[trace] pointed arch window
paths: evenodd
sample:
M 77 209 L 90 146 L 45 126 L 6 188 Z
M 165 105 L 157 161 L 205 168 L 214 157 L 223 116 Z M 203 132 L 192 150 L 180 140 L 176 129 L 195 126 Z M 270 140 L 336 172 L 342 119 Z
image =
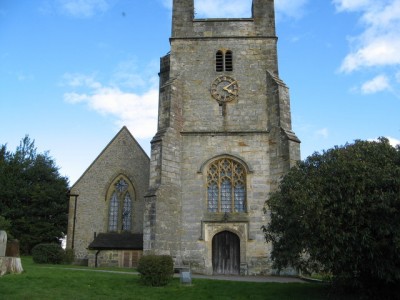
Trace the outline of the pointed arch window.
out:
M 108 220 L 108 231 L 131 231 L 132 229 L 133 203 L 134 191 L 128 180 L 124 177 L 120 177 L 112 183 L 109 189 L 108 196 L 109 203 Z
M 233 71 L 233 54 L 231 50 L 218 50 L 216 53 L 215 59 L 216 69 L 217 72 L 229 71 Z
M 244 167 L 237 161 L 227 158 L 222 158 L 211 163 L 207 171 L 207 206 L 209 212 L 246 212 L 246 172 Z

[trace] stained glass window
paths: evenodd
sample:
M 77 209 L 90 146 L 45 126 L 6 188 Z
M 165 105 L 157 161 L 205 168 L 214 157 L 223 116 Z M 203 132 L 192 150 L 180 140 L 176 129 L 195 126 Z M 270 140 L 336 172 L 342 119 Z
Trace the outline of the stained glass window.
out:
M 129 193 L 126 193 L 124 200 L 123 211 L 122 216 L 122 220 L 123 226 L 122 230 L 131 230 L 131 226 L 132 208 L 132 204 L 131 200 L 130 195 Z
M 134 194 L 133 187 L 129 184 L 127 179 L 120 178 L 111 185 L 108 195 L 111 195 L 109 199 L 109 210 L 108 217 L 109 215 L 108 228 L 109 231 L 128 231 L 132 230 L 133 198 Z
M 119 203 L 118 199 L 117 194 L 115 191 L 112 195 L 110 202 L 109 213 L 109 231 L 117 231 L 118 227 L 118 219 Z
M 222 158 L 211 163 L 207 172 L 207 204 L 209 212 L 246 212 L 246 175 L 245 170 L 241 164 L 229 158 Z
M 218 199 L 219 191 L 218 187 L 216 183 L 211 183 L 208 188 L 208 210 L 211 212 L 217 212 L 218 210 Z
M 115 185 L 115 186 L 119 193 L 126 191 L 128 187 L 128 186 L 127 182 L 123 179 L 120 179 Z

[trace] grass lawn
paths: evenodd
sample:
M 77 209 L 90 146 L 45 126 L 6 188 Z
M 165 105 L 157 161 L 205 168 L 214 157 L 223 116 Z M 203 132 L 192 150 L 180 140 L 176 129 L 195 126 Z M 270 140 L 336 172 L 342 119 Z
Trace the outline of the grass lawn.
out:
M 184 286 L 179 283 L 179 279 L 175 278 L 167 287 L 156 288 L 143 286 L 139 283 L 138 276 L 130 272 L 122 273 L 94 272 L 87 268 L 88 270 L 71 269 L 70 266 L 39 265 L 33 263 L 31 258 L 23 258 L 22 262 L 25 272 L 19 275 L 7 275 L 0 278 L 0 299 L 4 300 L 11 299 L 27 299 L 31 300 L 38 299 L 129 299 L 193 299 L 197 300 L 206 299 L 216 299 L 220 300 L 227 299 L 305 299 L 309 300 L 318 299 L 354 299 L 349 297 L 327 297 L 329 291 L 325 285 L 306 283 L 260 283 L 238 282 L 198 279 L 193 279 L 192 286 Z M 128 271 L 123 268 L 117 271 Z

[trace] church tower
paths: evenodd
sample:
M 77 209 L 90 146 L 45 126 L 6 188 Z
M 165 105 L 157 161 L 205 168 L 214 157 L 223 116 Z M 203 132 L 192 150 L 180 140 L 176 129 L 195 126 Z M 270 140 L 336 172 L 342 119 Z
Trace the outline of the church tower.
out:
M 299 140 L 291 129 L 290 99 L 287 86 L 279 79 L 277 55 L 277 39 L 275 29 L 274 0 L 253 0 L 251 18 L 208 19 L 195 19 L 194 14 L 194 0 L 173 0 L 171 51 L 161 59 L 160 74 L 158 130 L 151 143 L 150 186 L 145 200 L 144 233 L 144 253 L 167 254 L 173 256 L 176 264 L 190 265 L 193 271 L 208 274 L 268 274 L 272 272 L 270 258 L 271 246 L 265 243 L 261 227 L 269 221 L 262 209 L 269 193 L 277 188 L 277 181 L 300 159 Z

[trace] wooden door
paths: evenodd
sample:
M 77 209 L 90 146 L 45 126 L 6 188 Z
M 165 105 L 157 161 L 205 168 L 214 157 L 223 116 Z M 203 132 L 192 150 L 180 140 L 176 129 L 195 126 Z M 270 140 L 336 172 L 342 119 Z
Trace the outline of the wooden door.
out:
M 239 237 L 235 234 L 228 231 L 224 231 L 217 234 L 213 237 L 212 244 L 212 258 L 213 270 L 214 274 L 235 275 L 239 274 L 240 268 L 240 241 Z

